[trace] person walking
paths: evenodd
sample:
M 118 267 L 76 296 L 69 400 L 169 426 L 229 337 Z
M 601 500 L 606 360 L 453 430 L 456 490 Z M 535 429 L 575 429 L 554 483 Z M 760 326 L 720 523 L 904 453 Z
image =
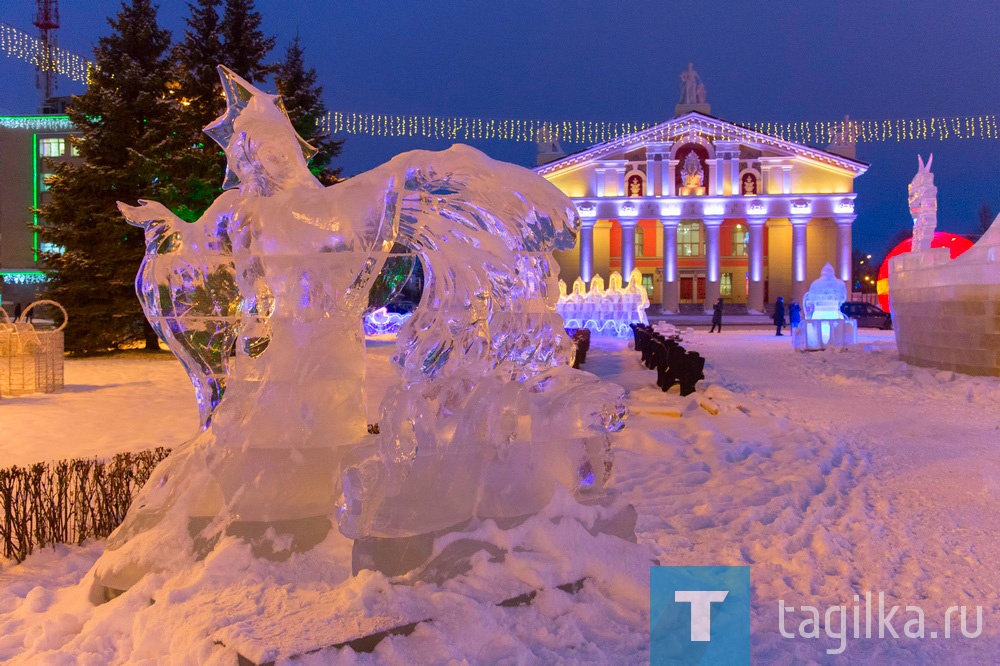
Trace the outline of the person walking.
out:
M 785 317 L 785 310 L 783 297 L 778 297 L 775 306 L 773 321 L 776 326 L 776 336 L 783 336 L 782 329 L 786 325 Z
M 721 334 L 723 305 L 723 299 L 719 298 L 715 305 L 713 306 L 712 325 L 710 333 L 718 331 Z
M 23 310 L 20 302 L 15 304 L 13 321 L 18 322 L 21 316 Z
M 801 306 L 796 302 L 792 302 L 789 307 L 788 314 L 789 325 L 791 334 L 794 336 L 795 332 L 801 321 Z

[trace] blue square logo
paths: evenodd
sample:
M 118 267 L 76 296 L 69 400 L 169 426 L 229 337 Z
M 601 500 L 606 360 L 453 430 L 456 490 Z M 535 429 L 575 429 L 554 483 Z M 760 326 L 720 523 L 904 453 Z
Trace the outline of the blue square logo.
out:
M 750 666 L 750 568 L 746 566 L 655 566 L 650 568 L 650 657 L 652 666 L 671 665 L 699 665 Z

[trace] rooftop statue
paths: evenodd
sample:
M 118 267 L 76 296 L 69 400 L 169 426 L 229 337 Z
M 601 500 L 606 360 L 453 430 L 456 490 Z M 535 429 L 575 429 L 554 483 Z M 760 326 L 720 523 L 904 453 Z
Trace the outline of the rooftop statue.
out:
M 689 63 L 688 69 L 680 74 L 681 86 L 679 104 L 703 104 L 706 100 L 705 88 L 697 72 L 693 67 L 693 63 Z

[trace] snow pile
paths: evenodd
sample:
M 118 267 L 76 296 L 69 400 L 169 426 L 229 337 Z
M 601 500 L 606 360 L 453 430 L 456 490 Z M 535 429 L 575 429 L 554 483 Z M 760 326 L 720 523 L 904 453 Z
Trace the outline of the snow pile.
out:
M 87 603 L 85 574 L 101 552 L 100 544 L 44 551 L 0 572 L 0 658 L 22 663 L 121 663 L 145 659 L 175 663 L 232 663 L 235 643 L 273 648 L 310 632 L 319 644 L 369 615 L 420 622 L 409 636 L 388 636 L 371 655 L 325 649 L 293 663 L 440 663 L 447 662 L 642 663 L 648 660 L 648 556 L 668 565 L 751 565 L 753 656 L 758 663 L 986 663 L 996 660 L 999 588 L 990 563 L 1000 558 L 995 532 L 1000 469 L 995 453 L 1000 423 L 995 407 L 1000 380 L 946 375 L 897 364 L 891 334 L 861 332 L 862 343 L 842 351 L 794 352 L 787 338 L 752 331 L 685 335 L 685 345 L 707 357 L 706 380 L 687 398 L 655 389 L 655 376 L 622 341 L 602 339 L 593 344 L 585 369 L 626 388 L 631 413 L 627 435 L 616 454 L 612 482 L 638 510 L 638 550 L 585 531 L 588 508 L 580 507 L 554 529 L 548 516 L 567 513 L 560 494 L 547 512 L 505 532 L 486 521 L 453 538 L 477 538 L 503 544 L 509 554 L 501 564 L 484 551 L 471 561 L 479 587 L 458 581 L 401 586 L 376 573 L 348 577 L 349 543 L 337 536 L 283 564 L 259 563 L 240 542 L 230 541 L 205 560 L 204 567 L 167 580 L 152 577 L 118 599 L 97 608 Z M 977 639 L 849 639 L 841 657 L 825 654 L 838 640 L 780 637 L 777 605 L 852 606 L 865 591 L 886 592 L 886 603 L 921 606 L 928 631 L 940 630 L 945 607 L 983 605 L 983 634 Z M 388 342 L 368 342 L 374 400 L 391 380 Z M 489 596 L 515 581 L 541 590 L 529 605 L 497 607 Z M 249 627 L 268 617 L 295 618 L 271 627 L 273 641 L 251 642 Z M 552 586 L 586 578 L 576 594 Z M 804 615 L 792 614 L 784 627 L 795 632 Z

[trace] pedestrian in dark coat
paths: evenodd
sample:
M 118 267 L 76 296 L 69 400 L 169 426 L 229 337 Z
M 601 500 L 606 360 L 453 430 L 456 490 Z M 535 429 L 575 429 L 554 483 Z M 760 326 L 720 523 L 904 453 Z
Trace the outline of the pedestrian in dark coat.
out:
M 785 315 L 785 310 L 783 297 L 778 297 L 775 306 L 773 321 L 776 326 L 776 336 L 783 336 L 782 329 L 786 325 Z
M 788 311 L 789 325 L 793 335 L 795 330 L 800 324 L 801 320 L 801 307 L 797 302 L 793 302 L 789 307 Z
M 21 303 L 15 303 L 14 314 L 14 322 L 17 322 L 20 318 L 23 310 Z
M 719 298 L 715 305 L 713 306 L 712 325 L 710 332 L 716 332 L 716 328 L 721 333 L 723 305 L 723 299 Z

